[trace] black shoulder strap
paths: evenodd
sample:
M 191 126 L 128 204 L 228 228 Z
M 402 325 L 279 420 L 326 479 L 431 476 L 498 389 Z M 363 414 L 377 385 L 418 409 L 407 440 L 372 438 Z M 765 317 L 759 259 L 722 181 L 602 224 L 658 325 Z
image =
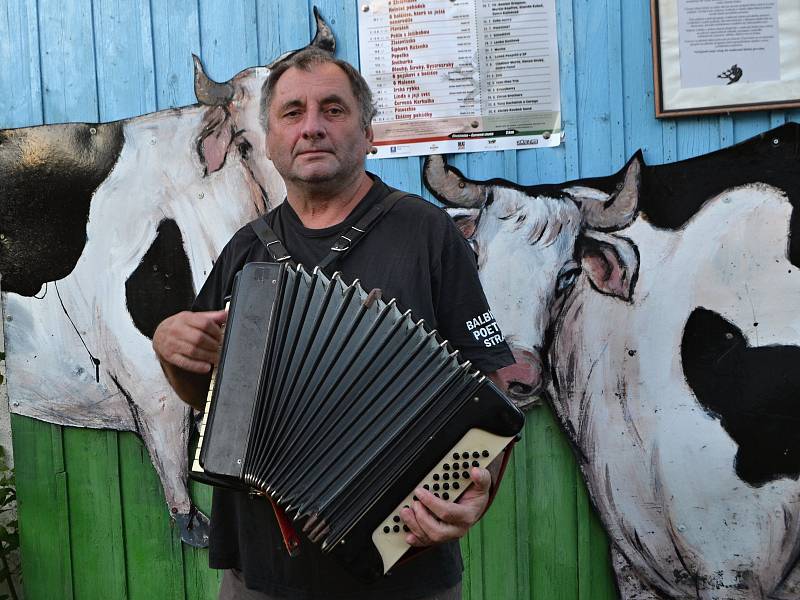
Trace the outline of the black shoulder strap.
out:
M 404 191 L 395 190 L 382 200 L 374 204 L 366 214 L 333 244 L 331 251 L 318 265 L 323 270 L 348 253 L 383 216 L 388 213 L 397 201 L 409 195 Z
M 292 266 L 296 266 L 295 262 L 273 230 L 266 222 L 267 215 L 265 214 L 260 217 L 250 222 L 249 225 L 265 247 L 273 261 L 278 263 L 287 262 Z
M 393 191 L 385 198 L 374 205 L 367 213 L 333 244 L 330 253 L 317 265 L 323 270 L 348 253 L 379 220 L 383 216 L 388 213 L 397 201 L 411 194 L 401 191 Z M 294 267 L 296 263 L 286 249 L 281 241 L 267 223 L 265 215 L 248 223 L 266 248 L 274 262 L 287 262 Z

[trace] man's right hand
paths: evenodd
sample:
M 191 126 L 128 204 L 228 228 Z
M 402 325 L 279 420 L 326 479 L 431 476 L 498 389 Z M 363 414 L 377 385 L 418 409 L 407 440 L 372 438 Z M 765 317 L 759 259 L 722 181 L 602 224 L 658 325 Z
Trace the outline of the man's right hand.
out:
M 218 364 L 220 347 L 222 340 L 222 327 L 227 318 L 227 310 L 198 312 L 185 311 L 167 318 L 158 325 L 153 336 L 153 348 L 172 387 L 184 401 L 196 408 L 202 409 L 212 368 Z
M 160 361 L 193 373 L 209 373 L 218 362 L 220 345 L 222 340 L 222 326 L 227 318 L 227 311 L 198 312 L 184 311 L 167 318 L 158 325 L 153 336 L 153 347 Z

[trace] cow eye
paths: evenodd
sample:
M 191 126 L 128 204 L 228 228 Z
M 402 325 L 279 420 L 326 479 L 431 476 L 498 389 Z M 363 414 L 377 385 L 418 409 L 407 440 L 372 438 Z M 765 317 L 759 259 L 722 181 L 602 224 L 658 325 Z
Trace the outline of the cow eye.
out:
M 557 278 L 556 287 L 556 295 L 559 296 L 569 289 L 574 285 L 581 270 L 579 267 L 573 267 L 562 271 Z
M 243 159 L 247 159 L 251 150 L 252 150 L 252 145 L 246 140 L 242 140 L 237 146 L 240 154 Z

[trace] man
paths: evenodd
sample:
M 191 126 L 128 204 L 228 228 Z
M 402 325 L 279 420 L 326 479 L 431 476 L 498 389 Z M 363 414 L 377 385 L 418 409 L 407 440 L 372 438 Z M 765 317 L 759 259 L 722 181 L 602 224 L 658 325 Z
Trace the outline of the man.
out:
M 268 215 L 267 222 L 296 262 L 310 268 L 326 258 L 333 244 L 376 205 L 386 200 L 393 190 L 365 171 L 365 158 L 372 146 L 373 99 L 365 81 L 350 65 L 314 48 L 303 50 L 275 66 L 265 85 L 262 101 L 268 154 L 287 185 L 287 200 Z M 423 489 L 415 490 L 419 500 L 400 514 L 410 530 L 406 540 L 415 547 L 432 547 L 370 585 L 352 577 L 305 539 L 299 558 L 287 556 L 270 504 L 261 498 L 219 489 L 214 490 L 210 547 L 211 567 L 229 569 L 224 578 L 220 598 L 419 598 L 459 598 L 461 565 L 457 540 L 480 518 L 488 502 L 491 476 L 487 470 L 474 468 L 471 474 L 473 484 L 455 504 L 437 498 Z M 488 312 L 471 252 L 446 213 L 417 197 L 404 197 L 386 211 L 355 247 L 328 271 L 340 270 L 348 283 L 358 276 L 365 289 L 381 288 L 385 297 L 396 298 L 398 305 L 434 327 L 482 371 L 490 373 L 514 361 L 504 342 L 487 347 L 470 332 L 466 324 Z M 194 304 L 194 312 L 184 312 L 164 320 L 156 330 L 152 343 L 169 380 L 182 399 L 200 410 L 208 387 L 210 370 L 216 364 L 225 312 L 220 308 L 231 289 L 234 275 L 248 261 L 270 261 L 270 253 L 251 227 L 246 225 L 227 244 Z

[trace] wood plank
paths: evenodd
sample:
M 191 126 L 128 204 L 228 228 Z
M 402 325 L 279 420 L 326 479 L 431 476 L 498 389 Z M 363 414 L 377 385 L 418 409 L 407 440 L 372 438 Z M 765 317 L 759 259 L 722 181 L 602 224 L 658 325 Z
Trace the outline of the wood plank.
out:
M 94 56 L 92 8 L 91 0 L 80 0 L 64 3 L 59 0 L 39 0 L 39 29 L 41 52 L 41 75 L 43 83 L 43 102 L 45 122 L 52 123 L 75 121 L 96 122 L 98 118 L 97 85 Z
M 566 179 L 576 179 L 580 172 L 580 147 L 578 133 L 578 110 L 575 62 L 575 47 L 574 24 L 572 0 L 564 0 L 556 2 L 560 71 L 561 93 L 562 127 L 564 132 L 565 164 Z
M 518 546 L 517 537 L 527 538 L 527 531 L 521 527 L 517 519 L 515 496 L 517 489 L 514 470 L 507 470 L 506 478 L 499 490 L 493 504 L 480 522 L 484 597 L 488 600 L 495 598 L 519 598 L 524 591 L 517 588 L 520 570 L 527 570 L 526 563 L 522 562 L 516 551 Z
M 576 499 L 578 519 L 578 572 L 579 598 L 583 600 L 615 600 L 617 596 L 615 580 L 612 567 L 610 563 L 610 554 L 608 538 L 592 506 L 589 495 L 579 469 L 577 472 Z
M 625 164 L 627 157 L 625 142 L 624 119 L 624 89 L 621 0 L 606 0 L 607 45 L 609 77 L 609 139 L 611 148 L 610 161 L 612 168 L 618 168 Z
M 100 120 L 109 121 L 140 115 L 156 110 L 153 46 L 150 7 L 149 0 L 136 0 L 125 2 L 114 0 L 93 0 L 95 51 L 97 66 L 97 84 Z
M 613 133 L 610 126 L 610 106 L 609 65 L 607 60 L 596 60 L 600 56 L 609 57 L 607 17 L 604 3 L 593 3 L 580 3 L 580 10 L 574 10 L 574 33 L 576 42 L 575 67 L 577 114 L 577 126 L 580 132 L 579 144 L 580 170 L 581 176 L 593 176 L 610 173 L 613 165 L 610 160 L 610 138 Z
M 25 3 L 9 2 L 0 13 L 0 65 L 14 65 L 15 68 L 0 69 L 0 105 L 4 108 L 0 114 L 0 128 L 29 126 L 39 124 L 43 121 L 39 51 L 37 7 L 36 3 L 30 2 Z
M 169 2 L 152 2 L 153 48 L 155 67 L 155 80 L 157 104 L 158 109 L 170 108 L 195 103 L 196 99 L 194 94 L 192 53 L 200 55 L 200 41 L 198 7 L 196 0 L 173 0 Z
M 638 149 L 643 149 L 646 162 L 656 164 L 666 160 L 674 142 L 670 137 L 669 131 L 674 132 L 674 120 L 665 120 L 659 121 L 654 118 L 654 90 L 651 47 L 651 32 L 649 2 L 621 3 L 620 7 L 622 23 L 620 33 L 622 41 L 622 60 L 624 111 L 624 125 L 626 144 L 626 159 Z
M 575 499 L 576 489 L 576 467 L 569 444 L 559 427 L 548 406 L 540 406 L 529 412 L 523 438 L 526 450 L 527 470 L 530 476 L 528 501 L 529 509 L 530 561 L 528 565 L 531 583 L 530 598 L 553 600 L 574 600 L 579 597 L 578 579 L 577 528 Z
M 141 440 L 134 433 L 120 433 L 119 443 L 122 510 L 125 538 L 124 542 L 128 600 L 148 600 L 155 598 L 166 600 L 182 600 L 186 599 L 183 571 L 183 556 L 179 532 L 170 519 L 160 482 L 151 463 L 149 455 Z
M 216 81 L 226 81 L 245 68 L 258 65 L 259 59 L 256 8 L 253 0 L 244 0 L 228 3 L 215 0 L 198 0 L 201 48 L 201 56 L 207 74 Z
M 306 46 L 315 34 L 315 28 L 310 6 L 305 2 L 279 2 L 275 0 L 270 0 L 257 3 L 258 44 L 260 64 L 268 64 L 286 52 Z M 328 15 L 323 13 L 324 18 L 328 19 Z
M 756 112 L 744 112 L 736 113 L 733 118 L 734 122 L 734 143 L 740 142 L 755 136 L 767 130 L 771 127 L 768 111 L 758 111 Z
M 336 56 L 356 66 L 359 64 L 358 49 L 358 37 L 357 14 L 359 4 L 355 1 L 345 2 L 338 0 L 309 0 L 309 15 L 312 5 L 316 5 L 334 32 L 337 44 L 336 51 Z
M 72 566 L 74 593 L 76 598 L 83 600 L 127 597 L 126 563 L 118 466 L 119 455 L 116 431 L 103 431 L 72 428 L 64 428 L 64 451 L 67 480 L 67 492 L 69 500 L 70 545 L 72 549 Z
M 61 433 L 60 427 L 12 414 L 13 445 L 14 449 L 21 551 L 24 579 L 24 593 L 27 600 L 49 600 L 55 598 L 69 600 L 73 599 L 71 556 L 71 549 L 69 541 L 69 509 L 67 500 L 66 477 L 64 470 Z
M 181 549 L 183 556 L 184 567 L 185 597 L 192 600 L 216 600 L 221 579 L 222 572 L 209 568 L 208 563 L 208 550 L 195 548 L 183 544 Z M 211 499 L 212 491 L 211 487 L 191 481 L 190 486 L 190 494 L 196 506 L 206 515 L 210 517 L 211 513 Z M 191 447 L 190 454 L 194 451 Z

